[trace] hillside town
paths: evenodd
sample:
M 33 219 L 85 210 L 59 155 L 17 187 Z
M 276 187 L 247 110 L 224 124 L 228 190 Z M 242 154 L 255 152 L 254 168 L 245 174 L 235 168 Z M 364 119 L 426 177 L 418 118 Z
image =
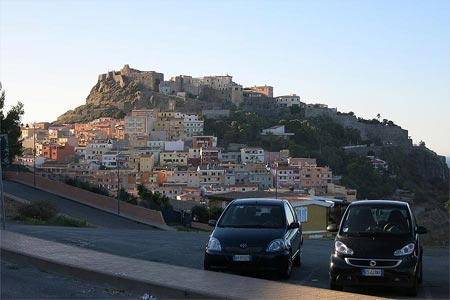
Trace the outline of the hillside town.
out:
M 201 97 L 220 100 L 237 106 L 245 102 L 257 102 L 267 98 L 275 108 L 301 108 L 305 113 L 305 117 L 324 115 L 331 117 L 336 121 L 358 129 L 363 138 L 378 135 L 374 126 L 358 122 L 353 114 L 342 114 L 324 104 L 305 104 L 297 94 L 274 96 L 274 88 L 268 85 L 248 87 L 235 83 L 230 75 L 195 77 L 184 75 L 176 76 L 164 81 L 164 74 L 152 71 L 139 71 L 126 65 L 119 71 L 112 71 L 99 75 L 98 80 L 87 99 L 86 104 L 100 103 L 106 97 L 116 97 L 120 90 L 132 86 L 137 82 L 147 87 L 150 92 L 163 97 L 168 95 L 166 109 L 150 105 L 137 107 L 141 100 L 149 96 L 137 91 L 135 100 L 130 98 L 119 105 L 126 114 L 123 118 L 101 117 L 89 122 L 66 123 L 58 125 L 43 122 L 21 125 L 23 155 L 18 157 L 16 163 L 28 167 L 36 175 L 55 180 L 70 178 L 85 182 L 108 191 L 111 196 L 117 196 L 121 190 L 137 197 L 139 186 L 143 186 L 152 192 L 158 192 L 170 199 L 205 203 L 205 195 L 217 195 L 229 193 L 242 193 L 242 197 L 256 193 L 263 193 L 267 197 L 276 197 L 282 193 L 284 198 L 307 199 L 318 197 L 348 202 L 356 200 L 357 191 L 340 185 L 340 176 L 335 175 L 329 166 L 319 165 L 315 157 L 292 157 L 287 149 L 274 152 L 258 147 L 233 142 L 218 148 L 218 137 L 205 134 L 205 119 L 219 119 L 228 117 L 231 111 L 224 109 L 206 109 L 189 113 L 179 111 L 176 99 L 197 99 Z M 411 144 L 406 131 L 393 124 L 383 128 L 385 135 L 381 141 L 384 145 L 395 144 Z M 295 134 L 287 132 L 284 125 L 277 125 L 262 129 L 260 135 L 290 140 Z M 381 173 L 388 168 L 387 163 L 375 156 L 369 156 L 374 169 Z M 356 151 L 365 145 L 347 147 L 346 151 Z M 229 201 L 223 201 L 215 205 L 224 208 Z
M 201 115 L 172 112 L 164 112 L 152 110 L 134 110 L 123 119 L 101 118 L 88 123 L 53 126 L 47 123 L 26 124 L 22 126 L 23 147 L 28 150 L 24 156 L 18 158 L 18 163 L 35 169 L 36 174 L 52 179 L 58 179 L 66 176 L 88 182 L 93 185 L 105 188 L 113 194 L 122 188 L 131 194 L 137 195 L 137 185 L 143 185 L 153 192 L 158 192 L 172 199 L 180 200 L 201 201 L 204 193 L 246 192 L 265 191 L 281 193 L 285 191 L 298 194 L 319 195 L 350 201 L 355 199 L 356 191 L 337 185 L 338 179 L 328 166 L 318 166 L 315 158 L 290 157 L 288 150 L 270 152 L 258 147 L 249 147 L 240 144 L 230 145 L 225 149 L 217 147 L 217 137 L 203 135 L 204 123 Z M 263 130 L 262 134 L 288 135 L 281 125 Z M 373 165 L 379 167 L 379 162 Z

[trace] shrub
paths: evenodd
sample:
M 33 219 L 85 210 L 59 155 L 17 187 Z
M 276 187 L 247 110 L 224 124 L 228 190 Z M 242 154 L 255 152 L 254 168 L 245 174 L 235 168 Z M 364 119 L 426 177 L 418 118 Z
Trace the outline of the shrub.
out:
M 218 220 L 223 210 L 223 209 L 219 207 L 215 207 L 209 208 L 207 206 L 201 205 L 197 205 L 192 208 L 192 217 L 196 219 L 198 222 L 202 223 L 206 223 L 210 220 Z
M 213 207 L 212 209 L 211 207 L 209 211 L 210 215 L 210 219 L 214 220 L 218 220 L 223 211 L 224 210 L 220 207 Z
M 38 220 L 45 221 L 55 217 L 58 212 L 58 209 L 55 204 L 44 200 L 34 202 L 21 206 L 18 211 L 20 217 L 30 218 Z
M 208 209 L 206 206 L 200 205 L 196 205 L 191 209 L 193 219 L 198 221 L 199 222 L 204 223 L 208 222 L 209 218 L 209 214 Z

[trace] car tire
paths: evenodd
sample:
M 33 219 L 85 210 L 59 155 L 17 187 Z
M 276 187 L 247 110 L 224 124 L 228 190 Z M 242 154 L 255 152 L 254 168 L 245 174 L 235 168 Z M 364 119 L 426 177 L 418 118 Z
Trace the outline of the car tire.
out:
M 416 297 L 418 295 L 419 283 L 419 276 L 417 273 L 414 278 L 414 282 L 412 286 L 406 290 L 406 295 L 412 297 Z
M 300 267 L 302 264 L 302 246 L 300 246 L 298 255 L 295 257 L 294 262 L 293 262 L 295 266 Z
M 418 282 L 420 284 L 424 283 L 423 282 L 423 266 L 421 261 L 419 267 L 420 265 L 420 268 Z
M 211 271 L 212 270 L 210 266 L 208 264 L 204 263 L 203 269 L 209 271 Z
M 291 275 L 292 271 L 293 264 L 293 260 L 291 255 L 289 255 L 287 263 L 285 269 L 281 271 L 280 276 L 281 278 L 285 279 L 289 279 Z
M 331 290 L 338 291 L 343 291 L 343 286 L 341 285 L 336 284 L 336 281 L 331 279 L 330 279 L 329 283 L 329 287 Z

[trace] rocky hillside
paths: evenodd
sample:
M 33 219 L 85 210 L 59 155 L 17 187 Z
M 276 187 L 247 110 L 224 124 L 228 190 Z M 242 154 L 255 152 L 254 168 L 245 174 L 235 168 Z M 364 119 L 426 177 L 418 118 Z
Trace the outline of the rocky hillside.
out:
M 160 110 L 168 110 L 172 107 L 176 107 L 177 111 L 184 112 L 201 112 L 202 109 L 221 109 L 227 106 L 227 103 L 213 99 L 199 100 L 190 99 L 169 95 L 159 93 L 159 83 L 164 80 L 164 74 L 151 71 L 142 71 L 130 68 L 127 64 L 119 71 L 111 71 L 107 73 L 98 75 L 98 82 L 94 85 L 86 99 L 86 104 L 69 111 L 60 116 L 54 124 L 85 122 L 93 120 L 100 117 L 105 117 L 122 118 L 134 109 L 149 109 L 156 108 Z
M 161 109 L 167 109 L 171 100 L 176 102 L 181 100 L 176 97 L 168 96 L 158 93 L 158 86 L 160 82 L 164 80 L 164 74 L 151 71 L 140 71 L 125 65 L 121 71 L 113 71 L 99 75 L 97 83 L 94 85 L 86 99 L 86 104 L 78 107 L 65 113 L 58 118 L 55 124 L 83 122 L 90 121 L 100 117 L 108 117 L 121 118 L 133 109 L 152 108 L 157 107 Z

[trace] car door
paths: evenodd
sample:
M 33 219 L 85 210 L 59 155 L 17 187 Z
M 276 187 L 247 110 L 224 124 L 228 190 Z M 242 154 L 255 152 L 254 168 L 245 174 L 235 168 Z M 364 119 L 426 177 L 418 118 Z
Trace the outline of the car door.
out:
M 287 230 L 286 235 L 286 239 L 291 246 L 293 256 L 299 250 L 301 241 L 301 228 L 293 228 L 295 229 L 291 229 Z M 286 218 L 287 227 L 288 225 L 294 222 L 298 222 L 298 221 L 295 215 L 290 207 L 288 203 L 284 203 L 284 207 Z

